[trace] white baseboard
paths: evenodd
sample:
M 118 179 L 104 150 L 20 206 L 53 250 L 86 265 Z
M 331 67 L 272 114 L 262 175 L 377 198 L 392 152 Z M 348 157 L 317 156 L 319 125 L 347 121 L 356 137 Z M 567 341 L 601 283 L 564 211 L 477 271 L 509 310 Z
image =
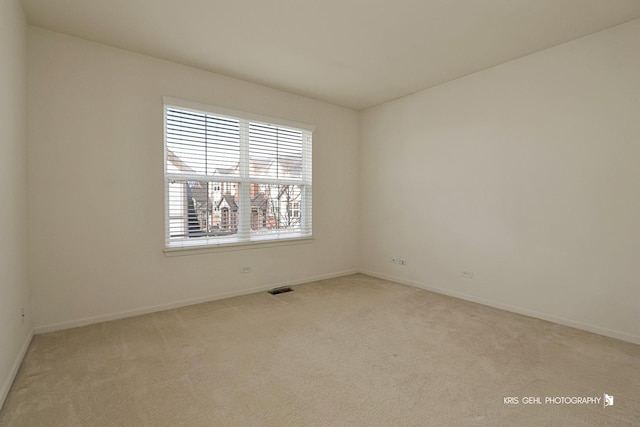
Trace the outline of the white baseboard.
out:
M 358 273 L 357 269 L 338 272 L 271 284 L 252 288 L 229 292 L 225 292 L 202 297 L 178 301 L 154 306 L 150 306 L 107 314 L 77 319 L 46 325 L 42 325 L 34 327 L 33 334 L 40 334 L 89 325 L 114 320 L 162 311 L 232 297 L 265 291 L 276 287 L 285 286 L 289 286 L 338 277 L 346 275 Z
M 576 321 L 546 313 L 511 305 L 466 294 L 426 285 L 422 283 L 376 272 L 367 270 L 360 270 L 360 273 L 423 289 L 437 293 L 477 303 L 507 311 L 523 315 L 582 330 L 613 338 L 636 344 L 640 344 L 640 336 L 637 336 L 601 327 Z
M 25 356 L 34 334 L 33 331 L 30 331 L 25 340 L 17 356 L 7 377 L 2 384 L 0 391 L 0 410 L 3 406 L 22 362 Z

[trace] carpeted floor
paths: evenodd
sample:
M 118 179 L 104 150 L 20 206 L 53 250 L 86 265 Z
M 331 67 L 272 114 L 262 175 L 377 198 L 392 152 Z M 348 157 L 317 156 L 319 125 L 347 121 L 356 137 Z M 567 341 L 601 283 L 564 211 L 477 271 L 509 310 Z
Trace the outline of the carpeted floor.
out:
M 265 292 L 48 334 L 35 336 L 0 416 L 0 426 L 512 426 L 640 426 L 640 346 L 525 317 L 363 275 L 353 275 L 294 287 L 294 292 L 272 296 Z M 614 396 L 614 406 L 604 407 L 603 393 Z M 539 397 L 542 404 L 524 404 L 525 397 Z M 582 398 L 600 398 L 599 403 L 577 403 Z M 517 397 L 518 404 L 506 404 L 506 397 Z M 562 398 L 554 403 L 545 403 L 545 398 Z

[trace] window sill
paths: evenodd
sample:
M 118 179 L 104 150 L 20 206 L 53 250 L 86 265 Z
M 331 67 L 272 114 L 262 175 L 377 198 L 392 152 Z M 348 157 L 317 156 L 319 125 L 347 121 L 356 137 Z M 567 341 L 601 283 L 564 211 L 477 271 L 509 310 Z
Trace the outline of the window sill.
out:
M 298 237 L 275 240 L 253 241 L 230 243 L 211 244 L 196 246 L 165 247 L 163 251 L 165 256 L 177 256 L 194 255 L 208 253 L 224 252 L 257 249 L 304 244 L 311 243 L 314 239 L 313 235 L 312 236 Z

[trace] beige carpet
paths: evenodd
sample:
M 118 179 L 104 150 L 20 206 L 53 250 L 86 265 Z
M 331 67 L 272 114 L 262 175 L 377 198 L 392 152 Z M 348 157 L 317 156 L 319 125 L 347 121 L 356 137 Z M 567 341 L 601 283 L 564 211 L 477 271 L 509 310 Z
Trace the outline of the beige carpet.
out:
M 297 286 L 294 292 L 273 296 L 261 293 L 43 335 L 35 336 L 0 416 L 0 426 L 494 426 L 640 426 L 640 346 L 509 313 L 363 275 L 354 275 Z M 614 405 L 575 403 L 578 397 L 603 397 L 603 392 L 614 396 Z M 546 397 L 572 398 L 567 403 L 544 404 Z M 542 404 L 524 405 L 524 396 L 541 397 Z M 518 404 L 505 404 L 505 397 L 518 397 Z

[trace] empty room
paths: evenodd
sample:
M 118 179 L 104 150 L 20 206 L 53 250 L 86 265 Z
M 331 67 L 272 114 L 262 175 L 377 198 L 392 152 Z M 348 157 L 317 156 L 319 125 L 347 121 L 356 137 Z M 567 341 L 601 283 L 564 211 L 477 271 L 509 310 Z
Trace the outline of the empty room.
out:
M 640 0 L 458 0 L 334 1 L 0 0 L 0 426 L 638 426 L 640 415 Z

